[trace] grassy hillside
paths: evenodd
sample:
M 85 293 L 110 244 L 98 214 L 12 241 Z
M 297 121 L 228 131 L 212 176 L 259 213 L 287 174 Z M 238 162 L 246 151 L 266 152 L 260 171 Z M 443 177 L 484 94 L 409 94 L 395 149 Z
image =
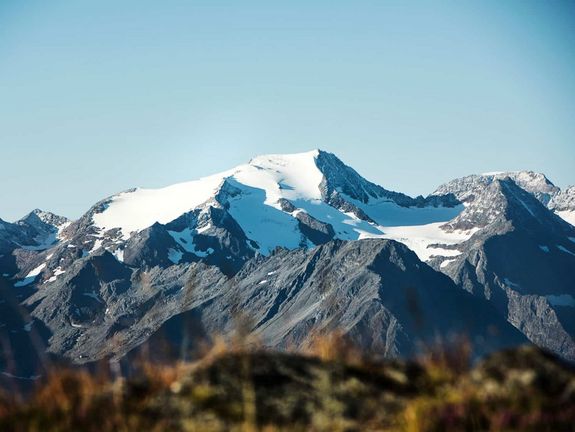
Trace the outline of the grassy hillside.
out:
M 434 431 L 457 430 L 496 431 L 515 430 L 540 431 L 575 430 L 575 373 L 573 369 L 548 353 L 532 347 L 497 353 L 470 368 L 464 343 L 456 349 L 436 349 L 414 362 L 376 361 L 362 357 L 336 337 L 320 339 L 306 354 L 279 353 L 258 349 L 250 350 L 215 347 L 200 361 L 193 363 L 163 364 L 139 363 L 139 371 L 126 378 L 107 364 L 89 371 L 85 369 L 55 369 L 39 383 L 30 396 L 22 397 L 15 391 L 3 393 L 0 399 L 0 430 L 13 431 L 293 431 Z

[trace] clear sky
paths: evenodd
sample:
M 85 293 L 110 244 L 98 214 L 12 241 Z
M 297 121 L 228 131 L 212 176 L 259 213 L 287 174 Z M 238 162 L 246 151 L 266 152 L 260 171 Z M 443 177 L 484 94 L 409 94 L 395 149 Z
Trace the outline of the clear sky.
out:
M 333 152 L 367 178 L 383 186 L 414 195 L 428 193 L 445 180 L 476 172 L 527 169 L 542 171 L 560 187 L 575 183 L 575 1 L 542 1 L 306 1 L 80 0 L 0 0 L 0 218 L 13 221 L 36 207 L 77 218 L 99 199 L 133 186 L 158 187 L 207 175 L 246 162 L 256 154 L 306 151 L 317 147 Z

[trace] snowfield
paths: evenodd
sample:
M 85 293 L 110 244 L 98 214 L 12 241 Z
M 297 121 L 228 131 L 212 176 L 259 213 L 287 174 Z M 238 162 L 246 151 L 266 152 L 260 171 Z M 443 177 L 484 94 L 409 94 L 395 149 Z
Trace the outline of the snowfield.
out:
M 352 213 L 340 211 L 323 201 L 320 185 L 326 179 L 316 163 L 319 151 L 315 150 L 310 152 L 286 155 L 265 155 L 254 158 L 249 163 L 215 175 L 158 189 L 138 189 L 113 196 L 105 211 L 93 215 L 93 223 L 101 233 L 114 228 L 120 228 L 124 240 L 157 222 L 163 224 L 169 223 L 185 213 L 200 207 L 212 199 L 218 193 L 224 182 L 241 192 L 229 198 L 229 213 L 240 225 L 248 237 L 258 244 L 260 253 L 268 254 L 278 246 L 292 249 L 302 246 L 302 237 L 296 217 L 298 213 L 305 212 L 314 218 L 332 225 L 337 238 L 348 240 L 377 237 L 394 239 L 404 242 L 424 260 L 434 255 L 453 256 L 457 251 L 438 248 L 427 248 L 432 243 L 443 243 L 451 245 L 469 238 L 470 233 L 453 234 L 444 232 L 439 226 L 457 215 L 465 208 L 461 205 L 452 208 L 438 207 L 403 207 L 390 200 L 371 198 L 366 204 L 343 194 L 345 200 L 361 209 L 374 220 L 375 224 L 360 219 Z M 193 246 L 193 237 L 197 232 L 170 233 L 185 251 L 200 254 Z M 297 209 L 292 212 L 282 210 L 280 199 L 289 200 Z M 169 259 L 176 264 L 181 258 L 180 251 L 172 250 Z M 92 252 L 101 247 L 101 241 L 96 240 Z
M 249 163 L 211 176 L 158 189 L 137 189 L 112 196 L 103 211 L 93 214 L 92 221 L 97 230 L 96 240 L 89 254 L 103 246 L 105 232 L 115 228 L 121 231 L 120 241 L 126 241 L 134 234 L 156 223 L 167 224 L 188 212 L 214 204 L 217 196 L 225 195 L 225 208 L 249 238 L 254 242 L 259 253 L 266 255 L 279 246 L 292 249 L 304 246 L 313 247 L 313 243 L 302 235 L 300 220 L 304 212 L 321 223 L 332 225 L 336 239 L 355 240 L 366 238 L 386 238 L 402 242 L 415 252 L 421 260 L 427 261 L 435 257 L 444 257 L 443 267 L 460 254 L 456 246 L 470 238 L 479 228 L 463 231 L 445 231 L 442 225 L 458 216 L 470 203 L 472 192 L 480 190 L 496 179 L 510 177 L 530 190 L 540 190 L 550 194 L 556 189 L 543 175 L 531 172 L 499 172 L 465 177 L 440 186 L 438 192 L 455 194 L 466 203 L 450 207 L 436 206 L 402 206 L 391 198 L 376 198 L 368 194 L 368 198 L 357 199 L 336 188 L 343 200 L 370 217 L 370 221 L 359 219 L 358 213 L 331 206 L 322 194 L 322 187 L 328 180 L 318 165 L 319 149 L 308 152 L 284 155 L 266 155 L 253 158 Z M 171 234 L 181 248 L 169 252 L 169 260 L 179 264 L 183 252 L 190 252 L 204 258 L 206 252 L 197 250 L 194 245 L 194 236 L 210 228 L 209 226 Z M 344 171 L 336 173 L 355 186 L 369 190 L 369 182 L 359 176 L 352 178 L 350 173 Z M 564 211 L 556 213 L 571 223 L 575 223 L 575 212 Z M 282 200 L 288 200 L 292 208 L 282 207 Z M 117 259 L 122 260 L 121 251 L 115 248 Z

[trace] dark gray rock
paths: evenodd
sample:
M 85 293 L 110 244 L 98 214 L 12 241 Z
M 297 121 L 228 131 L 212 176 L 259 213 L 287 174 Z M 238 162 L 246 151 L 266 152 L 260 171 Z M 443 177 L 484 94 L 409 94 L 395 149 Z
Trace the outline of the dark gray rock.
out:
M 449 229 L 468 229 L 475 227 L 483 228 L 467 241 L 457 246 L 462 253 L 441 269 L 440 265 L 441 259 L 431 263 L 446 273 L 461 287 L 479 297 L 489 300 L 511 324 L 520 330 L 533 342 L 571 360 L 575 359 L 575 327 L 572 319 L 575 301 L 575 229 L 548 209 L 532 195 L 519 187 L 510 179 L 493 181 L 457 218 L 445 225 Z
M 544 205 L 547 206 L 551 199 L 560 192 L 560 189 L 556 186 L 543 174 L 530 171 L 520 171 L 516 172 L 505 172 L 489 174 L 471 175 L 453 180 L 438 187 L 430 196 L 441 196 L 451 194 L 461 202 L 471 202 L 478 196 L 482 194 L 483 190 L 496 181 L 508 178 L 512 180 L 521 188 L 530 193 Z
M 486 301 L 478 299 L 456 287 L 450 279 L 421 262 L 407 247 L 394 241 L 373 239 L 352 242 L 332 241 L 314 249 L 278 250 L 268 257 L 259 256 L 252 259 L 230 280 L 216 267 L 197 262 L 165 268 L 133 269 L 118 261 L 109 252 L 80 259 L 68 272 L 30 297 L 27 302 L 33 309 L 32 316 L 46 324 L 53 334 L 49 342 L 51 351 L 81 362 L 108 356 L 119 357 L 156 334 L 167 334 L 165 325 L 173 329 L 175 323 L 194 322 L 193 334 L 182 329 L 178 338 L 170 331 L 172 345 L 185 344 L 195 346 L 215 335 L 230 336 L 240 328 L 270 347 L 285 348 L 305 345 L 314 334 L 338 330 L 346 334 L 362 348 L 384 356 L 410 355 L 425 346 L 437 342 L 438 337 L 446 339 L 465 334 L 473 341 L 477 354 L 524 341 L 523 336 L 497 314 Z

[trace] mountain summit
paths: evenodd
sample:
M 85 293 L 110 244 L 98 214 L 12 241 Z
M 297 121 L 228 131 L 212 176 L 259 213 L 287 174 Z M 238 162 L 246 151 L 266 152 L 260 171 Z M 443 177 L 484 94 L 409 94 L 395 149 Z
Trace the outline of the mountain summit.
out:
M 331 153 L 316 150 L 298 154 L 257 156 L 244 165 L 211 176 L 158 189 L 130 189 L 97 202 L 80 219 L 71 222 L 46 212 L 34 211 L 14 224 L 0 221 L 0 271 L 20 302 L 27 307 L 33 321 L 3 328 L 12 336 L 42 328 L 49 351 L 82 362 L 109 356 L 120 357 L 158 333 L 169 332 L 171 342 L 198 344 L 214 334 L 230 334 L 238 310 L 250 316 L 250 331 L 267 344 L 277 348 L 305 344 L 311 332 L 340 328 L 362 347 L 390 356 L 413 354 L 419 342 L 428 343 L 436 334 L 446 338 L 463 331 L 476 342 L 477 354 L 528 340 L 575 360 L 573 312 L 575 305 L 575 227 L 562 219 L 570 210 L 570 190 L 561 191 L 543 175 L 529 171 L 468 176 L 445 184 L 428 197 L 411 197 L 370 182 Z M 193 339 L 173 329 L 190 321 L 197 327 Z M 488 328 L 498 328 L 498 336 L 489 335 Z

